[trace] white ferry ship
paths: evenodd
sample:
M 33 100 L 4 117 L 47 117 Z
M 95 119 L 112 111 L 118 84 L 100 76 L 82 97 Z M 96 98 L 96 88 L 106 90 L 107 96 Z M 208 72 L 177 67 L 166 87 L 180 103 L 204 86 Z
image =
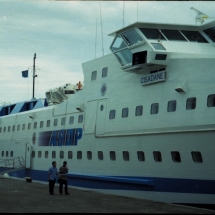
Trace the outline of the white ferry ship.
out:
M 47 182 L 47 173 L 52 161 L 56 161 L 58 168 L 66 159 L 69 168 L 68 182 L 70 186 L 88 190 L 95 190 L 100 192 L 164 202 L 194 204 L 215 204 L 215 69 L 215 20 L 206 23 L 192 25 L 136 22 L 112 33 L 108 36 L 113 36 L 113 41 L 110 47 L 112 53 L 82 64 L 84 76 L 84 84 L 73 85 L 69 84 L 45 92 L 46 98 L 26 101 L 13 104 L 5 104 L 0 107 L 0 162 L 2 174 L 6 172 L 12 177 L 22 178 L 30 177 L 34 180 Z

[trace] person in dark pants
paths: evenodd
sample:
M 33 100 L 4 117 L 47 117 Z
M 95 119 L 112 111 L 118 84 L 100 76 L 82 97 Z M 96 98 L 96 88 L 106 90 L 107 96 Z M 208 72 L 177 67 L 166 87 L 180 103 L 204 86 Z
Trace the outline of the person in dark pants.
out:
M 63 184 L 65 187 L 65 193 L 66 195 L 70 194 L 68 192 L 67 180 L 67 176 L 66 174 L 67 174 L 69 169 L 67 167 L 67 163 L 65 160 L 63 163 L 63 166 L 60 167 L 59 172 L 59 185 L 60 183 L 59 189 L 59 193 L 62 194 Z
M 54 188 L 56 180 L 58 176 L 58 170 L 57 172 L 56 162 L 54 161 L 52 162 L 52 166 L 53 167 L 49 168 L 48 173 L 49 189 L 49 191 L 50 195 L 54 195 Z

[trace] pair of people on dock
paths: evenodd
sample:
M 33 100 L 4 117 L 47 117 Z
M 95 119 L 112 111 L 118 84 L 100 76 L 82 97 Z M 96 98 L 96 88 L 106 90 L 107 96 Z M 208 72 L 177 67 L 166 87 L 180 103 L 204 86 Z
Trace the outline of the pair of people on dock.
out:
M 70 194 L 68 192 L 67 177 L 66 173 L 67 174 L 69 169 L 67 167 L 67 162 L 65 161 L 63 162 L 63 166 L 60 167 L 59 172 L 58 171 L 56 165 L 57 165 L 55 161 L 52 162 L 52 166 L 53 167 L 49 168 L 48 175 L 49 187 L 49 191 L 50 195 L 54 195 L 54 188 L 56 180 L 59 184 L 59 193 L 62 194 L 63 192 L 63 184 L 65 187 L 65 193 L 66 195 Z

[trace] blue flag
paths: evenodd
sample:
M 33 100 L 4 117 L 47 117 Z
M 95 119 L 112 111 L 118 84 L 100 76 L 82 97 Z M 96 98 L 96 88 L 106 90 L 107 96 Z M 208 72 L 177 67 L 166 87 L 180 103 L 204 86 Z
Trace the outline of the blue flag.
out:
M 22 77 L 24 77 L 24 78 L 28 77 L 28 70 L 24 70 L 26 71 L 22 71 Z

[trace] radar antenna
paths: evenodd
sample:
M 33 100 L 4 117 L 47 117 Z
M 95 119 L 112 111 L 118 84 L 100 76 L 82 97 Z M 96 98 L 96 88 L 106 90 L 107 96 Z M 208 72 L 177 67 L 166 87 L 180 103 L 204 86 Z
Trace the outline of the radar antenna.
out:
M 200 22 L 202 25 L 203 23 L 205 20 L 205 19 L 209 18 L 209 16 L 196 9 L 193 7 L 189 8 L 193 10 L 197 13 L 197 14 L 195 18 L 196 24 L 198 23 L 196 22 Z

